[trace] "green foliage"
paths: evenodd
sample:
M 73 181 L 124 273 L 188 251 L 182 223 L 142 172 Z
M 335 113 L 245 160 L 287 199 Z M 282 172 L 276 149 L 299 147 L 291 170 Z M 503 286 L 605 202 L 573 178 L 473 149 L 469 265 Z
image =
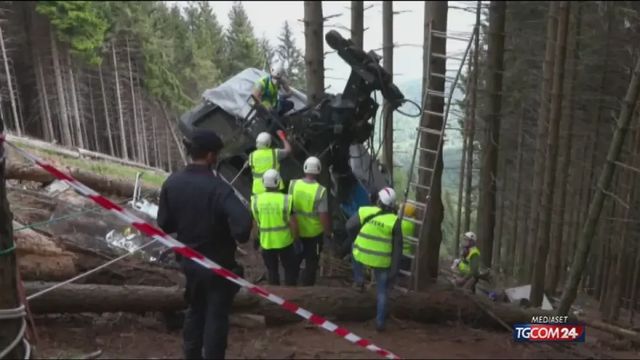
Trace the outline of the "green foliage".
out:
M 252 26 L 241 2 L 235 2 L 229 14 L 230 25 L 225 34 L 225 48 L 226 62 L 223 73 L 225 79 L 236 74 L 247 68 L 253 67 L 256 68 L 262 68 L 264 59 L 264 55 L 260 53 L 260 47 L 258 41 L 254 35 Z
M 280 43 L 277 49 L 277 54 L 280 61 L 282 61 L 286 68 L 288 78 L 293 87 L 300 89 L 306 89 L 306 84 L 304 60 L 301 50 L 296 47 L 292 31 L 287 21 L 285 21 L 279 39 Z
M 69 44 L 71 48 L 72 53 L 91 64 L 97 65 L 101 63 L 100 51 L 105 38 L 105 33 L 108 27 L 108 23 L 101 12 L 99 3 L 87 1 L 38 1 L 36 8 L 37 12 L 48 17 L 52 24 L 56 29 L 57 36 L 60 40 Z

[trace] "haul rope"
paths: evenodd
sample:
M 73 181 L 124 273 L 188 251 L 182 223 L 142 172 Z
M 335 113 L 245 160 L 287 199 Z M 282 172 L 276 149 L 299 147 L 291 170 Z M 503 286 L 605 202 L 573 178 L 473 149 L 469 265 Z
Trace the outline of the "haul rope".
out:
M 265 289 L 255 285 L 207 258 L 197 251 L 183 244 L 161 230 L 146 222 L 124 208 L 116 204 L 62 171 L 6 140 L 4 134 L 0 134 L 0 142 L 4 142 L 13 148 L 22 156 L 42 168 L 61 181 L 65 182 L 80 194 L 90 199 L 102 207 L 112 212 L 117 216 L 144 234 L 160 242 L 182 256 L 191 260 L 212 271 L 216 274 L 242 287 L 246 288 L 251 292 L 274 303 L 287 310 L 309 321 L 313 324 L 337 335 L 352 343 L 390 359 L 400 358 L 391 352 L 379 347 L 368 340 L 360 337 L 346 329 L 338 326 L 322 317 L 314 314 L 289 301 L 269 292 Z
M 21 304 L 18 308 L 8 309 L 0 309 L 0 320 L 6 320 L 21 319 L 21 326 L 15 339 L 4 349 L 0 351 L 0 359 L 4 358 L 8 354 L 22 341 L 25 351 L 24 359 L 29 359 L 31 354 L 31 347 L 25 336 L 27 325 L 25 318 L 26 315 L 25 306 Z

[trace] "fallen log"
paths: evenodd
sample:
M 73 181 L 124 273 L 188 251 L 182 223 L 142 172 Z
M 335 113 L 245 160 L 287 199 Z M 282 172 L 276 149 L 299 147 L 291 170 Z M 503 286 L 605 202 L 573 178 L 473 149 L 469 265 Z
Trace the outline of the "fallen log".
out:
M 605 323 L 601 321 L 595 320 L 589 320 L 584 322 L 587 326 L 595 328 L 599 330 L 604 331 L 629 340 L 637 344 L 640 344 L 640 333 L 611 324 Z
M 72 176 L 81 182 L 99 192 L 118 196 L 127 197 L 133 196 L 134 190 L 134 183 L 101 175 L 97 175 L 89 172 L 78 169 L 66 169 L 66 173 Z M 46 184 L 53 182 L 56 179 L 50 174 L 41 168 L 30 165 L 9 163 L 6 169 L 6 178 L 9 179 L 38 182 Z M 148 194 L 155 194 L 160 190 L 158 188 L 143 184 L 141 188 L 142 192 Z
M 17 258 L 19 270 L 23 279 L 28 280 L 37 280 L 58 281 L 67 279 L 77 274 L 78 269 L 75 267 L 76 255 L 62 248 L 53 240 L 32 230 L 27 228 L 15 233 L 14 236 L 17 248 Z M 14 221 L 12 226 L 17 229 L 22 227 L 22 225 Z
M 175 287 L 85 285 L 70 284 L 30 301 L 30 307 L 34 313 L 123 312 L 163 312 L 178 311 L 185 308 L 182 289 Z M 411 293 L 391 301 L 391 314 L 397 318 L 429 323 L 438 323 L 450 321 L 459 321 L 478 326 L 498 329 L 502 327 L 492 316 L 488 315 L 471 300 L 454 290 L 435 290 L 428 293 Z M 364 321 L 372 319 L 375 315 L 375 296 L 373 292 L 359 293 L 347 288 L 313 287 L 306 288 L 266 287 L 271 291 L 319 315 L 325 316 L 330 319 L 344 321 Z M 235 297 L 233 310 L 252 313 L 264 316 L 267 325 L 280 324 L 301 321 L 301 318 L 286 311 L 279 306 L 247 292 L 243 290 Z M 520 309 L 514 306 L 489 304 L 492 312 L 509 324 L 530 322 L 533 315 L 551 315 L 548 311 Z M 27 282 L 25 286 L 28 295 L 46 288 L 54 284 Z

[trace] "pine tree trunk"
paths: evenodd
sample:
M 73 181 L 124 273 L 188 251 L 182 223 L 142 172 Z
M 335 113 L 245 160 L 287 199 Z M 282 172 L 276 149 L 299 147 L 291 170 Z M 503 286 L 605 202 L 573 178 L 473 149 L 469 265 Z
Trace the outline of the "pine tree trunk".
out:
M 517 150 L 517 156 L 515 190 L 515 195 L 513 215 L 514 219 L 512 225 L 510 249 L 507 252 L 507 274 L 515 276 L 518 272 L 515 267 L 516 263 L 518 267 L 522 266 L 522 261 L 524 257 L 524 251 L 526 247 L 525 239 L 519 237 L 520 204 L 521 194 L 521 181 L 522 173 L 523 151 L 523 142 L 524 134 L 523 130 L 524 118 L 524 105 L 523 103 L 521 114 L 519 118 Z
M 126 133 L 123 114 L 123 107 L 121 101 L 121 96 L 119 80 L 118 71 L 117 57 L 116 56 L 115 45 L 113 42 L 111 45 L 112 50 L 112 54 L 114 69 L 114 76 L 116 88 L 116 97 L 118 110 L 119 130 L 120 134 L 121 152 L 121 156 L 125 159 L 129 160 L 129 153 L 127 148 L 127 144 Z
M 158 144 L 159 138 L 158 139 L 156 117 L 152 111 L 152 113 L 150 117 L 152 137 L 153 148 L 154 162 L 154 167 L 162 168 L 162 162 L 160 158 L 160 156 Z
M 167 161 L 168 171 L 171 172 L 173 171 L 173 163 L 171 153 L 171 144 L 169 140 L 169 132 L 172 132 L 172 130 L 169 123 L 167 126 L 169 130 L 165 139 L 166 140 L 166 144 L 165 144 L 167 151 Z
M 88 134 L 88 125 L 86 119 L 85 109 L 83 105 L 84 103 L 81 97 L 79 102 L 78 102 L 80 121 L 83 142 L 86 147 L 89 147 L 90 142 Z M 75 77 L 76 88 L 79 92 L 81 94 L 84 92 L 82 88 L 82 83 L 80 80 L 80 73 L 78 72 Z
M 454 240 L 454 247 L 456 255 L 460 248 L 460 241 L 462 222 L 463 196 L 465 179 L 465 171 L 467 151 L 469 136 L 470 110 L 470 105 L 469 100 L 470 96 L 471 76 L 468 76 L 467 80 L 465 97 L 464 101 L 465 105 L 465 113 L 463 130 L 462 134 L 463 140 L 462 157 L 461 155 L 459 182 L 457 211 L 456 232 Z M 468 61 L 468 69 L 467 74 L 472 75 L 471 61 Z
M 14 91 L 12 77 L 9 68 L 9 60 L 7 56 L 5 47 L 4 36 L 2 31 L 2 27 L 0 25 L 0 49 L 2 52 L 3 61 L 6 77 L 6 82 L 8 89 L 11 107 L 13 119 L 14 128 L 19 137 L 22 135 L 22 130 L 16 102 L 16 99 Z
M 570 4 L 564 1 L 559 4 L 558 17 L 558 28 L 555 54 L 554 71 L 549 119 L 549 131 L 547 141 L 547 156 L 545 161 L 544 176 L 542 187 L 542 198 L 536 244 L 530 301 L 533 306 L 537 307 L 541 306 L 544 292 L 544 284 L 549 246 L 550 225 L 553 213 L 554 183 L 557 165 L 558 142 L 562 100 L 563 96 L 563 88 L 568 23 L 568 18 L 570 11 Z
M 555 38 L 557 34 L 557 25 L 558 3 L 553 1 L 549 3 L 549 11 L 547 21 L 547 33 L 545 49 L 545 58 L 543 64 L 543 78 L 542 91 L 540 101 L 540 108 L 537 126 L 536 149 L 534 161 L 534 169 L 530 203 L 529 222 L 529 227 L 527 235 L 527 254 L 534 254 L 534 248 L 537 235 L 540 203 L 541 199 L 540 195 L 543 177 L 543 169 L 545 157 L 545 147 L 547 135 L 547 123 L 550 103 L 549 98 L 549 94 L 551 90 L 554 64 L 554 60 Z M 526 256 L 522 276 L 522 278 L 530 278 L 533 261 L 533 256 Z
M 142 160 L 145 164 L 150 166 L 149 152 L 147 135 L 146 128 L 146 124 L 144 114 L 144 101 L 140 95 L 138 105 L 139 103 L 140 119 L 141 130 L 142 152 Z
M 17 279 L 17 268 L 16 251 L 6 251 L 15 245 L 13 240 L 12 215 L 7 197 L 5 178 L 5 156 L 3 145 L 0 145 L 0 251 L 7 252 L 0 257 L 0 284 L 2 284 L 2 291 L 0 291 L 0 309 L 16 309 L 20 304 Z M 6 349 L 18 334 L 23 319 L 10 319 L 8 320 L 0 320 L 0 350 Z M 20 359 L 24 357 L 22 346 L 15 346 L 6 356 L 6 358 Z M 5 128 L 1 118 L 0 121 L 0 133 L 4 133 Z
M 577 59 L 578 20 L 577 15 L 570 18 L 571 28 L 569 35 L 566 61 L 565 94 L 563 100 L 564 113 L 561 117 L 562 136 L 560 137 L 562 145 L 559 156 L 562 161 L 556 176 L 554 188 L 558 190 L 558 194 L 554 196 L 557 203 L 551 211 L 556 211 L 556 215 L 552 219 L 552 226 L 550 234 L 550 255 L 547 266 L 548 271 L 545 289 L 548 294 L 555 294 L 557 288 L 560 275 L 562 259 L 562 244 L 569 239 L 563 238 L 564 230 L 568 226 L 570 211 L 566 206 L 569 194 L 569 185 L 568 172 L 571 165 L 571 158 L 573 122 L 574 113 L 573 108 L 573 89 L 577 74 L 575 70 Z
M 364 31 L 363 27 L 364 1 L 351 1 L 351 40 L 358 48 L 363 49 L 363 35 Z
M 617 253 L 615 258 L 614 277 L 608 292 L 610 301 L 610 305 L 607 310 L 606 318 L 614 322 L 618 320 L 620 313 L 620 308 L 622 305 L 623 285 L 628 282 L 629 252 L 632 247 L 630 243 L 632 236 L 628 235 L 630 224 L 629 222 L 631 207 L 629 206 L 624 209 L 623 222 L 620 226 L 622 230 L 619 241 L 620 245 L 617 250 Z M 636 173 L 627 170 L 623 178 L 621 189 L 626 189 L 626 196 L 623 198 L 626 203 L 631 205 L 636 193 L 635 185 L 637 181 Z M 640 151 L 640 130 L 636 130 L 635 134 L 633 154 L 638 154 Z M 634 161 L 631 166 L 637 166 L 639 161 Z
M 127 52 L 127 59 L 129 76 L 130 92 L 132 104 L 132 109 L 134 126 L 133 127 L 135 135 L 130 139 L 135 142 L 132 148 L 134 152 L 134 156 L 138 162 L 145 163 L 142 154 L 142 149 L 141 132 L 138 121 L 136 101 L 134 87 L 132 70 L 130 52 L 130 46 L 128 37 L 126 37 L 125 40 Z
M 52 143 L 55 139 L 55 134 L 52 120 L 51 113 L 48 101 L 49 97 L 47 91 L 45 79 L 42 62 L 42 58 L 38 49 L 35 50 L 36 58 L 36 63 L 37 69 L 35 70 L 36 78 L 36 83 L 39 90 L 39 94 L 41 98 L 40 103 L 42 108 L 43 116 L 44 116 L 42 120 L 44 133 L 44 139 Z
M 602 169 L 594 196 L 589 208 L 589 213 L 574 258 L 569 279 L 565 286 L 559 306 L 558 313 L 564 315 L 568 313 L 569 309 L 577 294 L 577 289 L 581 279 L 595 231 L 595 227 L 600 216 L 605 196 L 604 191 L 609 191 L 612 179 L 615 169 L 615 162 L 619 158 L 633 113 L 633 108 L 638 100 L 638 95 L 640 92 L 640 58 L 635 66 L 633 74 L 625 97 L 617 124 L 607 156 L 607 161 Z
M 143 148 L 143 155 L 145 164 L 150 166 L 151 164 L 149 150 L 149 140 L 147 137 L 147 128 L 144 114 L 145 108 L 145 102 L 144 98 L 142 94 L 142 84 L 139 75 L 137 79 L 138 85 L 138 94 L 140 113 L 141 124 L 142 134 L 143 144 L 142 142 Z
M 484 117 L 485 123 L 484 133 L 485 137 L 481 156 L 480 191 L 477 222 L 478 230 L 478 237 L 482 251 L 482 261 L 487 266 L 491 266 L 496 214 L 496 185 L 498 162 L 498 156 L 502 92 L 502 73 L 504 69 L 504 37 L 506 2 L 490 1 L 489 18 L 488 69 L 489 74 L 487 88 L 490 98 L 487 111 Z
M 107 132 L 108 141 L 109 147 L 109 155 L 116 156 L 114 145 L 113 135 L 111 130 L 110 121 L 108 110 L 107 100 L 105 90 L 102 70 L 102 66 L 100 64 L 99 71 L 99 76 L 102 96 L 103 102 L 105 121 L 105 125 Z
M 383 1 L 382 27 L 383 31 L 383 67 L 391 76 L 391 80 L 393 77 L 393 6 L 391 1 Z M 386 166 L 393 186 L 393 173 L 394 169 L 393 164 L 393 110 L 390 103 L 384 98 L 383 105 L 383 162 Z
M 428 203 L 426 223 L 422 225 L 426 229 L 421 229 L 420 234 L 415 274 L 414 285 L 417 290 L 424 290 L 428 284 L 437 279 L 438 271 L 439 250 L 442 239 L 442 232 L 441 228 L 444 215 L 444 209 L 441 197 L 442 187 L 441 180 L 443 169 L 442 143 L 436 159 L 432 153 L 420 152 L 419 165 L 424 168 L 436 169 L 432 172 L 418 171 L 418 183 L 427 186 L 431 183 L 430 196 L 428 200 L 426 190 L 420 188 L 416 189 L 416 201 Z M 431 53 L 446 54 L 446 41 L 442 38 L 433 36 L 429 30 L 446 32 L 448 5 L 446 1 L 431 1 L 425 7 L 425 19 L 423 66 L 423 94 L 428 90 L 445 93 L 445 82 L 443 78 L 431 76 L 432 73 L 442 74 L 446 73 L 446 59 L 429 56 L 428 47 L 429 38 L 431 38 Z M 422 117 L 420 126 L 444 132 L 443 117 L 431 115 L 425 112 Z M 426 110 L 436 113 L 444 113 L 444 99 L 437 96 L 430 96 L 424 105 Z M 420 147 L 430 149 L 436 149 L 439 142 L 437 136 L 421 136 Z
M 76 91 L 75 80 L 72 68 L 73 66 L 69 53 L 67 51 L 67 60 L 68 64 L 69 80 L 73 113 L 75 124 L 75 145 L 81 148 L 84 148 L 84 143 L 82 133 L 82 128 L 79 110 L 77 93 Z
M 477 1 L 476 16 L 476 21 L 474 30 L 475 34 L 473 53 L 473 72 L 471 73 L 472 79 L 470 91 L 471 93 L 471 103 L 469 127 L 469 131 L 467 143 L 466 168 L 465 217 L 463 231 L 469 231 L 471 227 L 471 220 L 472 208 L 471 208 L 473 169 L 473 162 L 475 135 L 475 126 L 477 110 L 477 94 L 479 74 L 480 72 L 479 64 L 480 42 L 479 43 L 480 32 L 481 1 Z
M 102 151 L 99 141 L 98 134 L 97 122 L 96 117 L 94 100 L 93 93 L 93 89 L 91 77 L 89 77 L 89 93 L 90 107 L 92 123 L 92 128 L 94 143 L 94 150 L 98 152 Z
M 161 106 L 166 122 L 166 124 L 174 141 L 175 145 L 176 145 L 182 160 L 185 165 L 187 162 L 187 158 L 180 141 L 179 140 L 171 123 L 171 119 L 168 114 L 166 108 L 163 106 Z
M 50 32 L 52 48 L 52 55 L 57 91 L 57 95 L 59 103 L 60 119 L 60 124 L 62 135 L 62 143 L 68 146 L 72 146 L 72 139 L 69 118 L 67 111 L 67 106 L 64 91 L 61 67 L 57 44 L 54 35 L 54 31 L 51 27 Z
M 324 96 L 324 54 L 323 21 L 322 2 L 316 1 L 304 1 L 305 51 L 306 76 L 307 86 L 307 99 L 308 103 L 313 105 L 318 103 Z

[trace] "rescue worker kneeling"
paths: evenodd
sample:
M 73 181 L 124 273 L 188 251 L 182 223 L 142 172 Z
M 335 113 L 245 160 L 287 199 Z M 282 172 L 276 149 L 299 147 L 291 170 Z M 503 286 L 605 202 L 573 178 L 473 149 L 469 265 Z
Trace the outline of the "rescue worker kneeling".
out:
M 279 262 L 283 265 L 286 286 L 296 286 L 296 257 L 293 243 L 298 238 L 298 226 L 295 215 L 292 214 L 292 201 L 291 196 L 278 192 L 281 181 L 279 173 L 273 169 L 268 169 L 263 176 L 263 183 L 267 192 L 251 196 L 251 209 L 254 221 L 259 233 L 259 240 L 262 251 L 262 255 L 268 274 L 268 284 L 273 285 L 280 285 Z
M 456 285 L 475 292 L 475 288 L 478 281 L 481 277 L 480 266 L 480 251 L 476 245 L 477 239 L 475 233 L 471 232 L 464 233 L 464 246 L 462 251 L 461 258 L 456 260 L 456 267 L 458 275 L 456 278 Z
M 360 229 L 353 245 L 353 261 L 354 285 L 362 291 L 364 284 L 364 266 L 372 268 L 376 281 L 377 302 L 376 331 L 384 331 L 387 311 L 388 292 L 395 280 L 402 252 L 402 235 L 401 224 L 395 210 L 396 195 L 393 189 L 385 187 L 378 194 L 378 210 L 367 207 L 366 212 L 370 213 L 361 222 L 360 217 L 362 213 L 355 214 L 347 223 L 347 227 L 360 223 Z

